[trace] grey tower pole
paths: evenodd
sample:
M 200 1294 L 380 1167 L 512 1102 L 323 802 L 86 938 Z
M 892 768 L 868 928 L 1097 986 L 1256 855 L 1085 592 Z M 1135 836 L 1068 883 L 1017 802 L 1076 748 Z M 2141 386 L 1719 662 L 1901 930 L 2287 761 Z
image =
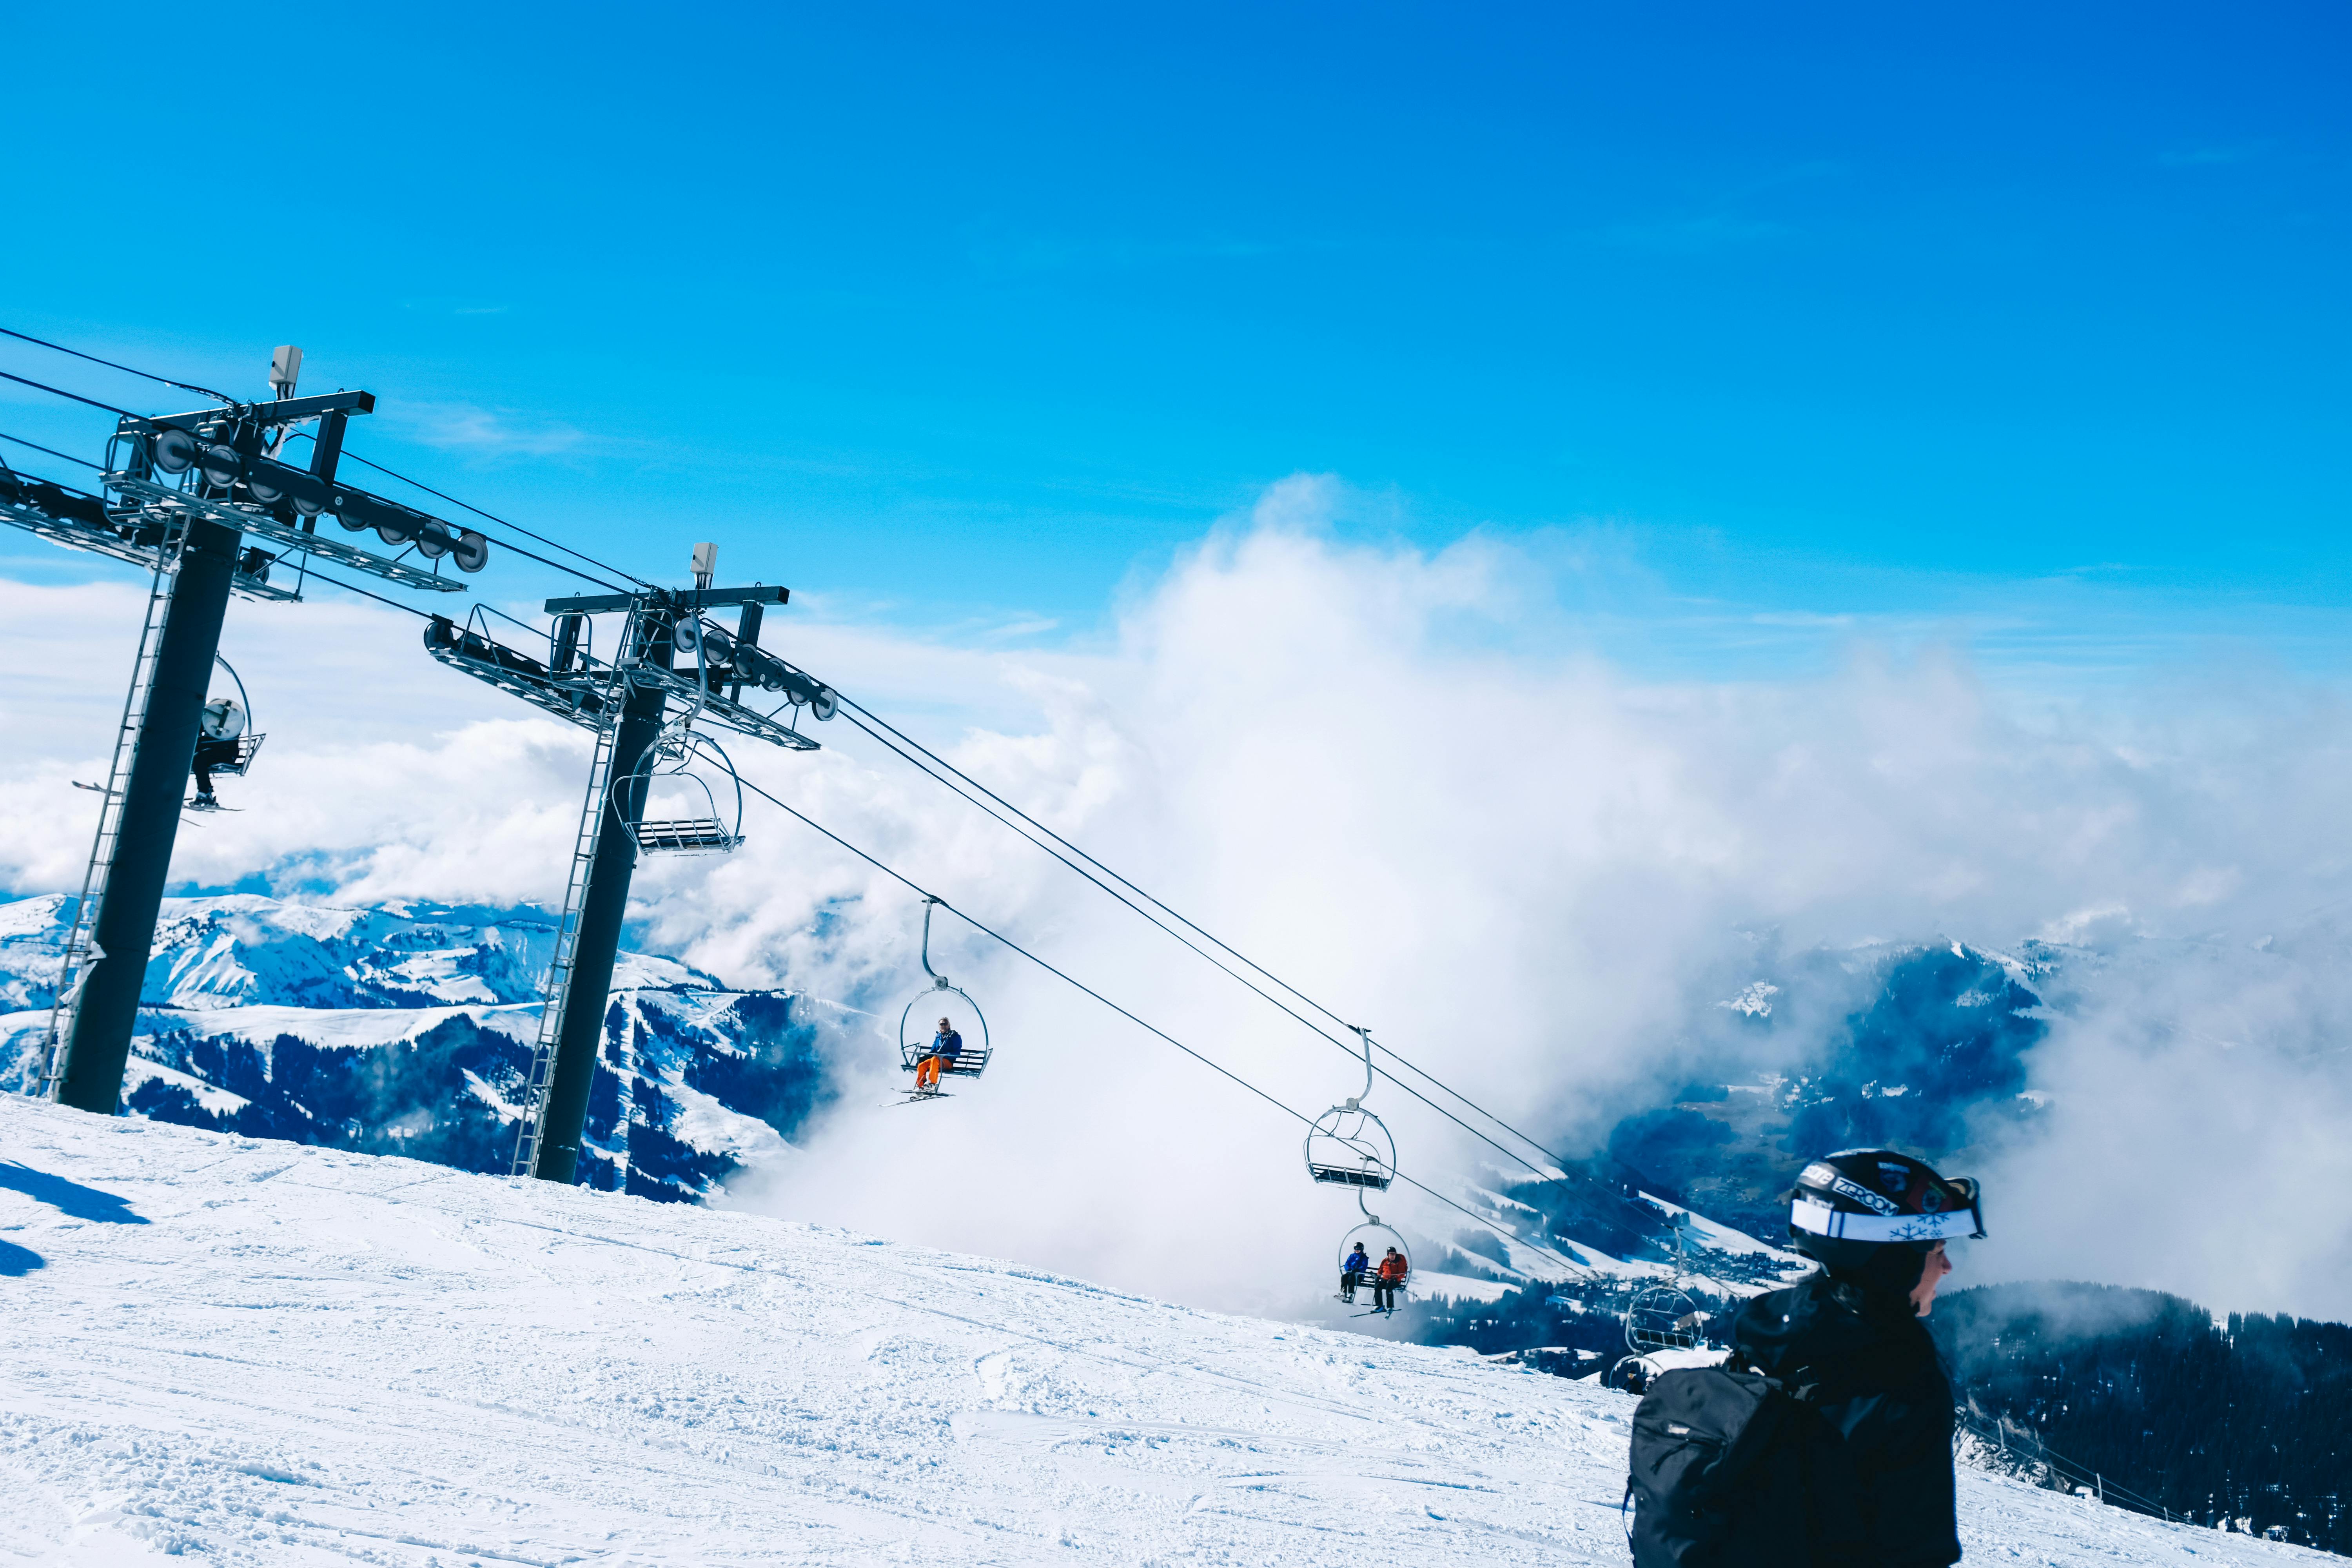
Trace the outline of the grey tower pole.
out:
M 191 521 L 160 637 L 154 670 L 124 792 L 120 833 L 91 934 L 105 956 L 89 971 L 66 1045 L 58 1097 L 62 1103 L 106 1116 L 117 1110 L 144 978 L 236 565 L 240 536 L 231 530 L 200 518 Z
M 637 850 L 628 826 L 643 817 L 646 782 L 635 772 L 660 729 L 666 699 L 659 686 L 632 686 L 617 722 L 604 813 L 581 905 L 573 962 L 560 1004 L 562 1010 L 555 1056 L 547 1084 L 544 1120 L 531 1173 L 540 1179 L 569 1184 L 576 1180 L 580 1147 L 602 1039 L 607 999 Z M 672 662 L 672 631 L 667 616 L 647 615 L 640 623 L 647 661 L 667 668 Z

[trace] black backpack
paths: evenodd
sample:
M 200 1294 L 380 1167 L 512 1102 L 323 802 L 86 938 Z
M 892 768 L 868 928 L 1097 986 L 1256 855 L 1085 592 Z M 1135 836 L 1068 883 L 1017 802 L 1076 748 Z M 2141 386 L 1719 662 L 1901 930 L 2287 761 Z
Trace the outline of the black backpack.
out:
M 1811 1386 L 1791 1394 L 1780 1379 L 1719 1366 L 1670 1370 L 1652 1380 L 1633 1418 L 1626 1501 L 1634 1508 L 1629 1536 L 1636 1568 L 1802 1568 L 1817 1560 L 1821 1531 L 1813 1499 L 1825 1452 L 1835 1436 L 1810 1402 Z

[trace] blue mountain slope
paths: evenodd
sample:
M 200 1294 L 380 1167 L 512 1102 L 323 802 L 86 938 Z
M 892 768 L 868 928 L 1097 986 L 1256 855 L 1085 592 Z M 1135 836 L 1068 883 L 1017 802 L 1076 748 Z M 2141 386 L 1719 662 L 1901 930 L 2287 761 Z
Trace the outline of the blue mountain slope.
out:
M 1897 1146 L 1940 1163 L 2018 1135 L 2032 1126 L 2041 1104 L 2028 1090 L 2028 1055 L 2048 1033 L 2039 984 L 2065 955 L 2034 943 L 2019 958 L 1940 942 L 1837 955 L 1804 954 L 1723 1006 L 1735 1019 L 1713 1065 L 1669 1102 L 1637 1110 L 1617 1123 L 1606 1146 L 1614 1167 L 1758 1237 L 1777 1237 L 1786 1226 L 1780 1194 L 1804 1160 L 1825 1151 L 1857 1146 Z
M 125 1100 L 133 1115 L 251 1135 L 422 1158 L 474 1171 L 504 1171 L 511 1156 L 553 928 L 545 912 L 413 903 L 349 910 L 242 896 L 167 900 L 148 975 Z M 790 1157 L 790 1139 L 832 1093 L 817 1047 L 818 1021 L 842 1013 L 797 992 L 731 992 L 711 977 L 668 960 L 625 953 L 618 969 L 590 1107 L 583 1183 L 662 1199 L 697 1199 L 748 1163 Z M 69 901 L 50 896 L 0 907 L 0 1089 L 23 1089 L 38 1074 Z
M 1544 1181 L 1495 1173 L 1488 1215 L 1515 1232 L 1593 1266 L 1597 1278 L 1562 1280 L 1562 1269 L 1520 1267 L 1498 1256 L 1494 1238 L 1465 1230 L 1430 1248 L 1433 1269 L 1506 1288 L 1449 1300 L 1433 1294 L 1394 1325 L 1410 1337 L 1501 1352 L 1549 1345 L 1595 1352 L 1580 1365 L 1593 1371 L 1624 1350 L 1619 1321 L 1636 1290 L 1678 1279 L 1704 1310 L 1727 1314 L 1741 1296 L 1780 1285 L 1801 1262 L 1785 1252 L 1788 1184 L 1808 1157 L 1840 1147 L 1899 1146 L 1961 1172 L 1987 1148 L 2031 1131 L 2042 1104 L 2028 1089 L 2029 1055 L 2048 1033 L 2041 987 L 2077 954 L 2033 944 L 2014 957 L 1942 942 L 1839 952 L 1815 950 L 1776 961 L 1697 1024 L 1681 1053 L 1696 1078 L 1658 1102 L 1637 1106 L 1614 1125 L 1603 1150 Z M 1685 1206 L 1717 1226 L 1685 1233 L 1679 1261 L 1671 1216 Z

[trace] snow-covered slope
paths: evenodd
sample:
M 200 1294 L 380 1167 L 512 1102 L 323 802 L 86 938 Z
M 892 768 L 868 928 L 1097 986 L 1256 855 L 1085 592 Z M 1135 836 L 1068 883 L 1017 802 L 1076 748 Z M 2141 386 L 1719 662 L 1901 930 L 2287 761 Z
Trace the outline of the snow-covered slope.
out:
M 719 1563 L 1622 1563 L 1618 1519 L 1629 1397 L 1454 1352 L 1190 1310 L 1022 1268 L 736 1213 L 484 1177 L 416 1163 L 79 1113 L 0 1099 L 0 1543 L 24 1562 L 160 1563 L 166 1553 L 268 1564 Z M 2175 1527 L 1973 1472 L 1962 1477 L 1962 1526 L 1971 1560 L 2074 1564 L 2324 1562 L 2316 1552 Z

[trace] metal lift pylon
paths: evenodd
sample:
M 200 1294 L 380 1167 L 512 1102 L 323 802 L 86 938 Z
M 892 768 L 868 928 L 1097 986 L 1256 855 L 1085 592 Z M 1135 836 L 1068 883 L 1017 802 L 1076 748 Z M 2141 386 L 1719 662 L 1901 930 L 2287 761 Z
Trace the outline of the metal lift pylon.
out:
M 102 794 L 100 814 L 83 883 L 73 905 L 73 918 L 64 952 L 39 1087 L 44 1095 L 55 1095 L 64 1070 L 64 1047 L 95 963 L 105 960 L 107 949 L 92 946 L 96 912 L 105 897 L 123 821 L 127 789 L 144 721 L 165 622 L 180 581 L 176 568 L 184 532 L 174 527 L 155 551 L 142 631 Z
M 764 606 L 789 603 L 788 589 L 765 585 L 710 588 L 712 546 L 695 552 L 696 587 L 550 599 L 544 608 L 556 620 L 545 659 L 496 640 L 479 617 L 465 626 L 436 616 L 424 634 L 426 651 L 437 660 L 595 732 L 596 742 L 545 985 L 542 1018 L 520 1105 L 511 1174 L 566 1184 L 575 1182 L 628 895 L 640 853 L 731 849 L 740 836 L 717 822 L 646 823 L 649 753 L 662 739 L 670 698 L 689 705 L 680 718 L 800 752 L 818 747 L 792 726 L 803 706 L 822 720 L 833 717 L 838 700 L 830 688 L 757 646 Z M 583 637 L 593 616 L 625 615 L 620 644 L 609 662 L 595 658 Z M 741 616 L 732 635 L 703 620 L 705 610 L 739 607 Z M 764 712 L 743 700 L 747 689 L 782 694 L 778 707 Z M 690 671 L 676 667 L 681 651 L 695 655 Z
M 352 532 L 372 528 L 386 543 L 408 543 L 434 561 L 448 554 L 463 570 L 478 570 L 488 553 L 481 536 L 344 484 L 335 472 L 345 419 L 374 407 L 365 391 L 293 399 L 299 351 L 281 348 L 272 368 L 273 400 L 155 417 L 123 416 L 110 446 L 101 497 L 9 475 L 0 489 L 0 520 L 63 544 L 150 566 L 151 592 L 81 894 L 75 904 L 38 1088 L 68 1105 L 106 1116 L 117 1111 L 143 984 L 229 595 L 298 601 L 300 575 L 314 556 L 412 588 L 460 592 L 460 584 L 316 533 L 318 519 L 331 516 Z M 296 469 L 270 455 L 296 423 L 320 421 L 311 468 Z M 294 566 L 298 585 L 269 582 L 271 566 Z
M 89 963 L 71 979 L 76 1001 L 63 1012 L 62 1058 L 56 1069 L 59 1102 L 108 1116 L 116 1110 L 187 782 L 237 560 L 238 534 L 202 519 L 189 519 L 168 574 L 160 573 L 110 773 L 86 883 L 92 886 L 88 942 L 106 957 Z
M 666 698 L 660 685 L 624 681 L 627 692 L 611 721 L 601 727 L 553 959 L 544 997 L 540 1041 L 532 1066 L 534 1105 L 523 1119 L 513 1173 L 568 1184 L 574 1181 L 619 939 L 635 863 L 635 843 L 629 827 L 642 817 L 646 791 L 631 778 L 661 727 Z M 644 640 L 636 658 L 666 667 L 671 662 L 670 628 L 654 617 L 636 617 L 630 634 Z

